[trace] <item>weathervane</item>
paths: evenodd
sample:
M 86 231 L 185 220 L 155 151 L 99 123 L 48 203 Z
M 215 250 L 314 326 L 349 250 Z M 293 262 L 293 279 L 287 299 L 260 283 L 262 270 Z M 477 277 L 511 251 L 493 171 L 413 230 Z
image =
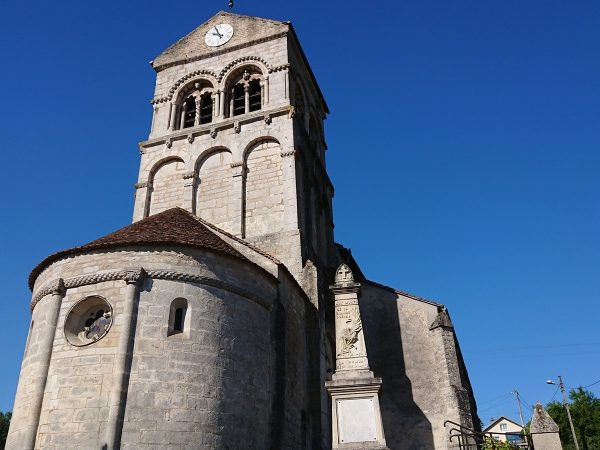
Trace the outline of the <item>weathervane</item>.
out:
M 229 9 L 232 10 L 234 5 L 234 4 L 233 0 L 229 0 Z

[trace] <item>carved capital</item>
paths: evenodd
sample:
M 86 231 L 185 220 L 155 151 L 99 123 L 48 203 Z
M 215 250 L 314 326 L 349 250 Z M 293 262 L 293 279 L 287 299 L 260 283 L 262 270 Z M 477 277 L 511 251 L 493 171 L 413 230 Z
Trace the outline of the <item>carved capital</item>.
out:
M 137 189 L 146 188 L 151 186 L 151 183 L 148 181 L 142 181 L 144 182 L 139 182 L 134 185 L 134 188 Z
M 66 289 L 63 278 L 60 278 L 54 282 L 51 287 L 51 291 L 52 295 L 57 295 L 64 296 L 66 293 Z
M 234 177 L 243 176 L 245 176 L 245 172 L 246 172 L 245 168 L 245 164 L 242 162 L 234 162 L 236 163 L 231 163 L 232 172 Z
M 124 275 L 123 279 L 128 285 L 132 284 L 136 285 L 140 283 L 144 280 L 146 276 L 146 271 L 142 268 L 137 269 L 127 270 Z

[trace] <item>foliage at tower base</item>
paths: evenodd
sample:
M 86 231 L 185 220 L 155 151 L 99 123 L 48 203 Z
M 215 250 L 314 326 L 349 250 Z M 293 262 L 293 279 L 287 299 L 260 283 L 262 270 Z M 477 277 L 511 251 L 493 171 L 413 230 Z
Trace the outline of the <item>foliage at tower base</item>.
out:
M 5 446 L 11 418 L 12 414 L 9 412 L 4 413 L 0 412 L 0 450 L 4 450 Z
M 482 450 L 518 450 L 519 447 L 509 442 L 502 442 L 492 437 L 488 436 L 487 438 L 486 436 L 482 445 Z
M 593 393 L 581 388 L 571 390 L 569 394 L 570 404 L 570 409 L 577 437 L 581 450 L 589 450 L 600 449 L 600 399 L 596 398 Z M 571 432 L 565 407 L 562 403 L 555 401 L 548 404 L 546 408 L 552 419 L 556 422 L 560 429 L 560 436 L 563 450 L 574 450 L 575 448 Z

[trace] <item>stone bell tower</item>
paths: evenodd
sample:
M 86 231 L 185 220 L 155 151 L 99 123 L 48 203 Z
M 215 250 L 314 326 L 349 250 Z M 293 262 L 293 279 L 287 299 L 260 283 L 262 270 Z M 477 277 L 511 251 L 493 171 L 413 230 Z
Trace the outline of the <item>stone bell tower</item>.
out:
M 232 234 L 279 258 L 304 285 L 316 303 L 317 291 L 313 267 L 323 267 L 333 255 L 332 186 L 326 171 L 323 125 L 328 109 L 291 23 L 220 12 L 163 52 L 151 63 L 157 74 L 153 104 L 153 118 L 149 139 L 140 143 L 141 161 L 135 199 L 134 222 L 173 207 L 181 207 Z M 308 261 L 313 274 L 307 274 L 305 267 Z

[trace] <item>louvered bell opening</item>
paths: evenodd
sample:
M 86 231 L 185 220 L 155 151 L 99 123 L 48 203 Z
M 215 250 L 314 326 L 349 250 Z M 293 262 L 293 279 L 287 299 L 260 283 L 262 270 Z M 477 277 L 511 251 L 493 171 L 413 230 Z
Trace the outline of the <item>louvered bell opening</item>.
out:
M 195 105 L 195 101 L 194 97 L 188 97 L 184 104 L 184 109 L 183 113 L 184 115 L 183 128 L 193 127 L 195 123 L 196 111 Z
M 200 117 L 200 124 L 206 124 L 212 122 L 213 103 L 212 96 L 209 94 L 201 96 Z
M 243 85 L 236 85 L 233 90 L 233 116 L 244 114 L 245 112 L 245 93 Z
M 261 89 L 259 80 L 254 80 L 249 83 L 249 108 L 250 112 L 260 110 L 262 106 Z

